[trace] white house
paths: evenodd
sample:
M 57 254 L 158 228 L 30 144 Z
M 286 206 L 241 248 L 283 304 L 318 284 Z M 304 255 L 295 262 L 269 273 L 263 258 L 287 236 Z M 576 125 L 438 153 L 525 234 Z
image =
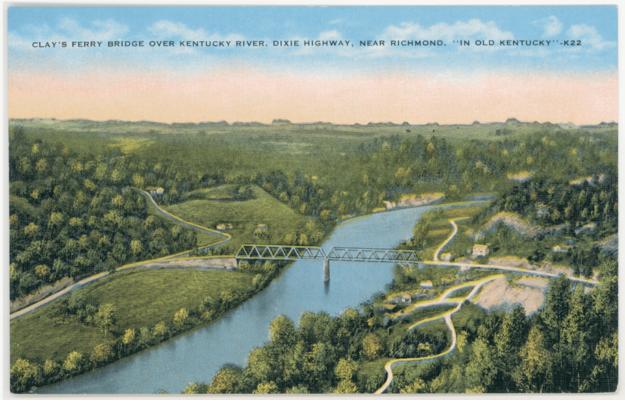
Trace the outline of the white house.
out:
M 472 255 L 475 257 L 485 257 L 489 255 L 489 246 L 484 244 L 475 244 L 472 249 Z

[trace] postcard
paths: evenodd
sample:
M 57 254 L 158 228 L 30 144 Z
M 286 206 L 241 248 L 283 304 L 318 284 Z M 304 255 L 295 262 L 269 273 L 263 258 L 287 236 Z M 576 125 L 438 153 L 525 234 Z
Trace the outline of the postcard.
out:
M 614 392 L 618 384 L 618 50 L 616 5 L 535 6 L 90 6 L 17 4 L 7 7 L 8 33 L 9 252 L 10 312 L 10 390 L 14 393 L 55 394 L 303 394 L 527 393 Z

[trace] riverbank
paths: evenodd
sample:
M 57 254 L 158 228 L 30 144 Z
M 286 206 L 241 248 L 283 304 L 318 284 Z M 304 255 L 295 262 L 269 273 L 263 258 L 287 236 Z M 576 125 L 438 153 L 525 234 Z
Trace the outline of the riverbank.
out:
M 121 272 L 88 287 L 67 299 L 60 300 L 46 307 L 11 323 L 12 389 L 17 389 L 16 383 L 25 371 L 30 371 L 28 382 L 23 388 L 50 384 L 114 362 L 122 358 L 159 344 L 180 334 L 209 324 L 265 288 L 280 271 L 277 267 L 267 264 L 263 267 L 244 271 L 210 270 L 199 270 L 187 267 L 183 270 L 155 269 L 144 271 L 136 270 Z M 109 316 L 112 325 L 105 330 L 101 322 L 102 315 L 109 305 L 114 306 Z

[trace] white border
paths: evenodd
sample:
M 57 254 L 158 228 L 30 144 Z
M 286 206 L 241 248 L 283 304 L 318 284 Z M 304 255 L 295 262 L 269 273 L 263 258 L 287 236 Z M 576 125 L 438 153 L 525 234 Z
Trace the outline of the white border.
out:
M 491 1 L 487 0 L 469 1 L 465 0 L 415 1 L 396 0 L 384 1 L 363 0 L 359 1 L 348 0 L 334 1 L 329 0 L 307 1 L 279 0 L 245 0 L 237 2 L 202 0 L 185 0 L 178 2 L 163 0 L 130 0 L 89 1 L 69 0 L 62 1 L 44 0 L 35 1 L 15 0 L 9 2 L 2 0 L 3 13 L 0 25 L 2 32 L 2 96 L 0 102 L 0 116 L 3 135 L 0 144 L 0 186 L 3 196 L 0 202 L 0 234 L 1 274 L 2 290 L 0 295 L 3 317 L 0 323 L 2 335 L 2 373 L 0 377 L 0 394 L 2 398 L 19 399 L 41 398 L 50 399 L 75 399 L 84 397 L 110 399 L 160 398 L 164 396 L 168 398 L 188 398 L 188 396 L 176 395 L 86 395 L 70 396 L 14 394 L 9 392 L 9 307 L 8 294 L 9 290 L 8 269 L 9 260 L 8 187 L 8 137 L 7 76 L 7 9 L 9 5 L 51 5 L 84 5 L 95 6 L 114 5 L 118 6 L 139 5 L 336 5 L 455 5 L 463 6 L 476 5 L 499 5 L 503 6 L 526 5 L 547 5 L 551 6 L 576 5 L 619 5 L 616 0 L 601 1 L 601 0 L 582 1 L 550 0 L 546 2 L 534 0 L 517 0 L 513 2 Z M 468 395 L 460 394 L 429 395 L 430 397 L 456 399 L 463 397 L 486 397 L 490 399 L 507 399 L 512 396 L 518 398 L 545 396 L 552 399 L 585 398 L 599 399 L 612 398 L 622 395 L 625 382 L 625 368 L 623 355 L 625 330 L 619 331 L 619 385 L 617 392 L 609 394 L 547 394 L 543 395 L 513 394 Z M 623 74 L 624 66 L 623 51 L 624 35 L 621 26 L 624 20 L 624 6 L 618 8 L 618 51 L 619 78 Z M 625 310 L 624 301 L 625 295 L 623 273 L 624 251 L 619 251 L 619 322 L 623 321 Z M 619 152 L 619 198 L 623 199 L 625 170 L 625 161 L 620 154 L 625 154 L 625 141 L 619 140 L 618 148 Z M 623 79 L 619 79 L 619 126 L 623 121 L 625 111 L 621 100 L 624 88 Z M 625 232 L 625 212 L 619 214 L 619 232 Z M 227 396 L 213 395 L 209 397 L 237 399 L 249 398 L 249 395 Z M 279 398 L 305 398 L 302 396 L 280 395 Z M 424 395 L 402 395 L 401 398 L 416 398 Z M 341 398 L 358 398 L 365 395 L 341 396 Z M 266 398 L 279 397 L 268 395 L 253 395 Z M 619 234 L 619 250 L 624 239 Z M 338 397 L 330 395 L 316 395 L 327 398 Z

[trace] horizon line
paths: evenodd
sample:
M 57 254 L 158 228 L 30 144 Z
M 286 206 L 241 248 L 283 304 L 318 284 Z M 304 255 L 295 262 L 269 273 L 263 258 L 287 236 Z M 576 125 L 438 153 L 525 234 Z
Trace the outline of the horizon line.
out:
M 509 117 L 505 120 L 491 121 L 481 121 L 477 118 L 471 122 L 440 123 L 435 121 L 425 122 L 419 123 L 407 121 L 398 122 L 392 121 L 369 121 L 365 123 L 361 122 L 341 123 L 320 120 L 314 121 L 292 121 L 287 118 L 272 118 L 272 122 L 264 122 L 253 120 L 242 121 L 236 120 L 213 120 L 191 121 L 177 121 L 165 122 L 161 121 L 140 119 L 136 120 L 114 119 L 66 118 L 44 117 L 9 117 L 9 122 L 20 120 L 26 121 L 47 120 L 62 122 L 76 122 L 80 121 L 100 123 L 122 122 L 123 123 L 148 123 L 166 125 L 170 126 L 175 125 L 192 124 L 196 125 L 209 124 L 218 124 L 231 126 L 240 124 L 272 126 L 273 125 L 316 125 L 353 126 L 384 125 L 407 126 L 430 126 L 481 125 L 513 123 L 528 124 L 535 124 L 570 125 L 578 127 L 589 126 L 609 125 L 614 124 L 618 125 L 618 121 L 611 120 L 589 123 L 577 124 L 569 121 L 565 122 L 539 121 L 537 120 L 531 121 L 524 121 L 514 117 Z

